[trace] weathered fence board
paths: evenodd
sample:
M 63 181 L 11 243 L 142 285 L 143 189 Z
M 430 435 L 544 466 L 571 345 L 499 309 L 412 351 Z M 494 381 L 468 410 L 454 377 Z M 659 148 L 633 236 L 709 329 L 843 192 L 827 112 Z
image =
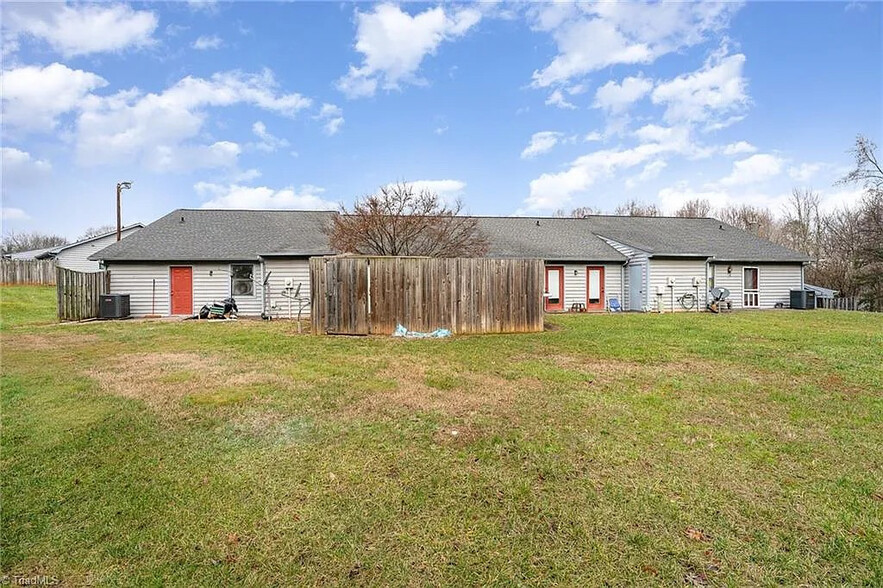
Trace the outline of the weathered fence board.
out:
M 474 258 L 439 259 L 402 257 L 357 257 L 343 256 L 310 259 L 313 333 L 366 334 L 391 334 L 399 323 L 414 331 L 431 331 L 437 328 L 449 328 L 453 333 L 529 332 L 543 330 L 543 298 L 544 278 L 542 261 L 531 259 L 496 259 Z
M 54 260 L 24 260 L 2 259 L 0 263 L 0 283 L 8 285 L 54 285 L 56 281 L 56 265 Z
M 100 301 L 102 295 L 110 292 L 110 271 L 90 272 L 86 273 L 57 267 L 56 282 L 58 314 L 59 321 L 73 321 L 99 317 Z

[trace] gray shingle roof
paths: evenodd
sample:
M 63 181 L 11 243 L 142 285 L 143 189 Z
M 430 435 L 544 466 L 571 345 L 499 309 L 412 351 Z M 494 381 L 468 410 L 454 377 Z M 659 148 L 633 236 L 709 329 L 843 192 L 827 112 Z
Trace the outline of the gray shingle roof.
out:
M 709 218 L 643 217 L 609 216 L 590 216 L 585 218 L 588 230 L 596 234 L 647 252 L 655 256 L 708 256 L 724 261 L 797 262 L 810 261 L 806 255 L 778 245 L 715 219 Z
M 332 253 L 324 229 L 336 213 L 329 211 L 230 210 L 178 209 L 131 235 L 90 256 L 94 260 L 119 261 L 187 261 L 212 260 L 255 260 L 261 255 L 279 252 L 295 256 L 312 256 Z
M 479 230 L 488 238 L 491 246 L 487 256 L 502 258 L 538 258 L 553 261 L 600 261 L 623 262 L 627 259 L 612 247 L 592 234 L 585 219 L 571 218 L 490 217 L 475 217 L 478 221 Z
M 722 261 L 793 262 L 809 261 L 805 255 L 777 245 L 714 219 L 693 219 L 662 217 L 589 216 L 584 218 L 476 217 L 479 228 L 491 242 L 488 256 L 502 258 L 524 257 L 558 261 L 624 262 L 626 258 L 598 236 L 605 237 L 658 256 L 691 256 L 714 257 Z M 145 261 L 256 260 L 260 256 L 284 255 L 295 256 L 311 256 L 333 254 L 325 230 L 336 212 L 327 211 L 233 210 L 179 209 L 90 257 L 94 260 L 119 261 Z

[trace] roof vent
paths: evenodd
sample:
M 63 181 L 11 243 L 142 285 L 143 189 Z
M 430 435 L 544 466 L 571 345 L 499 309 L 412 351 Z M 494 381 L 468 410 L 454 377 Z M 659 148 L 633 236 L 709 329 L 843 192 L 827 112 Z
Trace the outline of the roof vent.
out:
M 722 230 L 724 230 L 724 226 L 721 224 L 720 226 L 719 224 L 719 229 Z M 183 218 L 182 219 L 183 221 Z
M 540 220 L 536 220 L 536 226 L 540 226 L 541 222 L 540 224 Z
M 180 218 L 180 223 L 184 223 L 185 222 L 185 218 L 186 217 L 182 216 Z

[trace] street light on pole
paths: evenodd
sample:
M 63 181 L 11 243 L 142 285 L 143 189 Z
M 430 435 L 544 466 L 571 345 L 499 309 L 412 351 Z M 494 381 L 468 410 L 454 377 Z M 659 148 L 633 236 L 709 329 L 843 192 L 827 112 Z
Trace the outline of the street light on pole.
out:
M 124 181 L 116 184 L 116 213 L 117 219 L 116 240 L 120 242 L 121 238 L 121 191 L 124 189 L 131 189 L 133 181 Z

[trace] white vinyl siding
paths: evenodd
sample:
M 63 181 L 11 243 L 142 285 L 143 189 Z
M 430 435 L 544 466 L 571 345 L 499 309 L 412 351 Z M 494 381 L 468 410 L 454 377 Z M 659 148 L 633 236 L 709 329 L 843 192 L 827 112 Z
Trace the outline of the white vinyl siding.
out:
M 601 237 L 603 240 L 619 252 L 627 257 L 629 261 L 625 271 L 624 283 L 622 285 L 622 293 L 621 302 L 624 309 L 629 309 L 631 302 L 630 298 L 631 286 L 629 279 L 629 275 L 628 266 L 640 266 L 642 278 L 643 288 L 637 288 L 644 290 L 644 299 L 639 306 L 641 307 L 648 306 L 650 296 L 648 292 L 647 284 L 649 276 L 649 253 L 629 246 L 613 240 Z
M 130 294 L 130 311 L 133 316 L 143 316 L 151 314 L 168 315 L 170 311 L 169 288 L 169 264 L 121 264 L 107 264 L 110 271 L 111 293 Z M 155 280 L 155 298 L 153 294 L 153 288 Z
M 229 297 L 231 290 L 230 264 L 238 262 L 195 262 L 149 263 L 107 263 L 111 278 L 111 293 L 130 294 L 130 308 L 133 316 L 142 316 L 154 313 L 165 316 L 170 314 L 170 299 L 169 280 L 171 267 L 192 267 L 192 276 L 193 314 L 197 313 L 202 306 Z M 262 289 L 261 266 L 260 262 L 246 262 L 254 264 L 255 295 L 235 297 L 240 316 L 259 316 L 262 311 Z M 152 292 L 153 280 L 156 280 L 155 306 Z
M 110 245 L 116 242 L 116 233 L 74 246 L 59 252 L 56 257 L 57 266 L 68 269 L 83 272 L 94 272 L 100 270 L 100 261 L 88 261 L 88 257 L 104 249 Z M 122 238 L 135 233 L 141 227 L 134 227 L 122 232 Z
M 604 284 L 605 296 L 604 305 L 607 309 L 607 301 L 611 298 L 617 298 L 622 302 L 621 268 L 620 264 L 607 264 L 588 262 L 555 264 L 551 262 L 547 264 L 552 266 L 559 265 L 564 268 L 564 311 L 569 311 L 574 303 L 587 304 L 587 267 L 604 267 Z
M 292 278 L 295 291 L 299 283 L 301 287 L 301 296 L 305 296 L 308 301 L 303 310 L 303 316 L 309 315 L 310 307 L 309 301 L 310 290 L 309 260 L 304 258 L 266 258 L 264 268 L 269 274 L 268 288 L 269 292 L 269 303 L 276 302 L 276 309 L 272 310 L 273 317 L 288 318 L 288 298 L 282 296 L 286 278 Z M 296 318 L 298 306 L 297 302 L 291 302 L 292 316 Z
M 678 311 L 685 311 L 677 299 L 683 295 L 689 293 L 695 295 L 697 299 L 692 310 L 703 309 L 705 305 L 706 277 L 706 259 L 686 259 L 682 260 L 660 259 L 651 258 L 649 262 L 650 272 L 650 285 L 651 309 L 665 312 Z M 673 288 L 668 287 L 668 278 L 674 278 L 675 284 Z M 698 281 L 698 287 L 692 286 L 694 278 Z M 657 295 L 657 287 L 663 292 L 661 297 Z
M 802 264 L 797 263 L 793 264 L 759 263 L 741 264 L 715 263 L 715 286 L 730 289 L 730 299 L 734 309 L 743 309 L 743 268 L 748 267 L 756 267 L 759 271 L 758 281 L 759 291 L 759 309 L 773 309 L 777 303 L 781 303 L 786 308 L 790 306 L 790 290 L 802 288 Z M 726 271 L 728 267 L 732 268 L 731 274 Z

